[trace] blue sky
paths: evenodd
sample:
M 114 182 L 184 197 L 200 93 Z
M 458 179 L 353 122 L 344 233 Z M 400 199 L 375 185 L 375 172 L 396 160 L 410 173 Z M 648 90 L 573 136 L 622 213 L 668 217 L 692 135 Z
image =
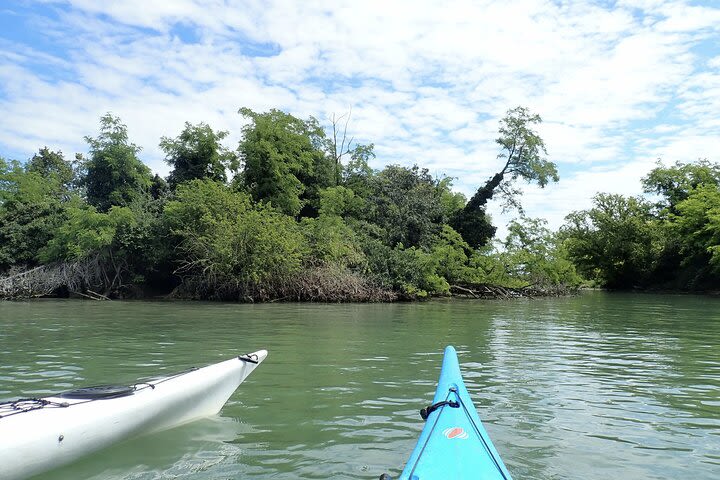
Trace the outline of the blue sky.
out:
M 592 196 L 600 191 L 632 195 L 641 193 L 640 181 L 660 157 L 667 163 L 705 158 L 720 161 L 720 5 L 715 2 L 644 0 L 590 1 L 579 0 L 298 2 L 292 1 L 175 0 L 171 2 L 70 0 L 9 1 L 0 6 L 0 156 L 24 160 L 44 145 L 70 156 L 88 149 L 82 137 L 97 134 L 99 116 L 108 111 L 124 119 L 132 141 L 143 148 L 141 157 L 156 173 L 168 173 L 158 143 L 161 136 L 177 136 L 185 122 L 208 122 L 213 128 L 231 131 L 226 144 L 235 148 L 244 119 L 236 111 L 244 105 L 258 111 L 279 108 L 304 118 L 313 115 L 326 125 L 331 115 L 352 111 L 349 132 L 358 142 L 376 144 L 376 168 L 392 163 L 427 166 L 433 174 L 457 177 L 455 188 L 469 195 L 500 167 L 495 140 L 499 120 L 509 108 L 523 104 L 545 119 L 539 131 L 546 142 L 550 159 L 558 165 L 561 181 L 544 189 L 525 185 L 523 202 L 529 215 L 543 217 L 556 229 L 569 211 L 590 207 Z M 506 222 L 514 213 L 502 214 L 498 203 L 490 208 L 498 224 Z

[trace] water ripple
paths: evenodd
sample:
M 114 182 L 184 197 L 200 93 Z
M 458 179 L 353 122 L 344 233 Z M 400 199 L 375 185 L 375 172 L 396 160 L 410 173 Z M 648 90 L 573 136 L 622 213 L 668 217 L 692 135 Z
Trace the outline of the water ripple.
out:
M 49 479 L 154 479 L 298 478 L 375 479 L 383 472 L 398 475 L 423 426 L 417 410 L 431 402 L 445 344 L 456 345 L 468 388 L 490 435 L 515 479 L 683 478 L 717 479 L 720 466 L 720 317 L 719 298 L 595 293 L 574 298 L 508 302 L 435 302 L 389 305 L 251 305 L 149 302 L 46 302 L 0 303 L 0 398 L 41 395 L 82 385 L 125 382 L 208 363 L 258 348 L 269 348 L 270 356 L 229 401 L 219 417 L 124 443 L 43 477 Z

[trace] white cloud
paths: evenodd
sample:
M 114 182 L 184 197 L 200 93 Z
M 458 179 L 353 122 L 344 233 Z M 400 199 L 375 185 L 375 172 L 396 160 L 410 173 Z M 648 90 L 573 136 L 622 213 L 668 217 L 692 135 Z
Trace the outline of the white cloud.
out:
M 713 30 L 717 30 L 720 23 L 720 9 L 698 6 L 691 6 L 681 3 L 663 5 L 662 13 L 667 17 L 656 25 L 659 31 L 676 32 L 696 32 L 702 29 L 708 28 Z
M 82 137 L 95 134 L 99 116 L 110 110 L 127 122 L 132 141 L 144 147 L 143 158 L 156 172 L 167 173 L 157 144 L 161 136 L 176 136 L 185 121 L 206 123 L 231 132 L 226 144 L 236 146 L 244 120 L 236 111 L 242 105 L 261 111 L 277 107 L 302 117 L 313 115 L 325 123 L 330 115 L 352 111 L 350 133 L 358 143 L 376 143 L 377 167 L 390 163 L 426 165 L 433 173 L 455 175 L 457 188 L 469 195 L 498 168 L 496 139 L 498 121 L 509 108 L 525 104 L 545 118 L 540 130 L 552 160 L 559 164 L 561 183 L 544 189 L 526 188 L 525 201 L 529 212 L 549 219 L 553 227 L 570 210 L 587 206 L 596 190 L 639 192 L 640 180 L 656 157 L 690 160 L 718 151 L 720 80 L 720 54 L 695 48 L 719 32 L 720 8 L 689 6 L 684 1 L 624 0 L 611 7 L 590 1 L 556 2 L 541 0 L 422 2 L 397 1 L 333 2 L 182 0 L 171 2 L 47 1 L 47 10 L 58 12 L 59 20 L 38 10 L 29 21 L 56 42 L 60 50 L 48 53 L 17 39 L 0 40 L 0 149 L 29 155 L 43 144 L 70 153 L 86 149 Z M 264 50 L 269 56 L 251 55 Z

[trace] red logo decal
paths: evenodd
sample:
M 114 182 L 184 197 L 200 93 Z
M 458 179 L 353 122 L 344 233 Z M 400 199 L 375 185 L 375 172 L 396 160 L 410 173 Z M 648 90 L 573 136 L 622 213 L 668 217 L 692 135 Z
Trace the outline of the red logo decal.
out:
M 443 433 L 447 439 L 468 439 L 468 434 L 463 428 L 459 427 L 453 427 L 446 429 Z

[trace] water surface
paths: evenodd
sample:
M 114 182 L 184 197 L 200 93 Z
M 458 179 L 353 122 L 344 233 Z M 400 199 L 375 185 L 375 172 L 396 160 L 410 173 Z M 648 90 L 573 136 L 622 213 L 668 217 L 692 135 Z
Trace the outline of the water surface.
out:
M 238 479 L 242 478 L 375 479 L 383 472 L 398 475 L 423 426 L 417 410 L 431 402 L 445 345 L 456 346 L 466 382 L 484 424 L 514 479 L 720 479 L 720 298 L 592 293 L 572 298 L 504 301 L 438 301 L 411 304 L 349 305 L 276 304 L 254 305 L 199 303 L 54 301 L 0 302 L 0 399 L 46 395 L 75 387 L 109 383 L 133 383 L 136 379 L 206 364 L 265 347 L 271 355 L 234 394 L 219 416 L 168 431 L 130 440 L 37 479 Z

